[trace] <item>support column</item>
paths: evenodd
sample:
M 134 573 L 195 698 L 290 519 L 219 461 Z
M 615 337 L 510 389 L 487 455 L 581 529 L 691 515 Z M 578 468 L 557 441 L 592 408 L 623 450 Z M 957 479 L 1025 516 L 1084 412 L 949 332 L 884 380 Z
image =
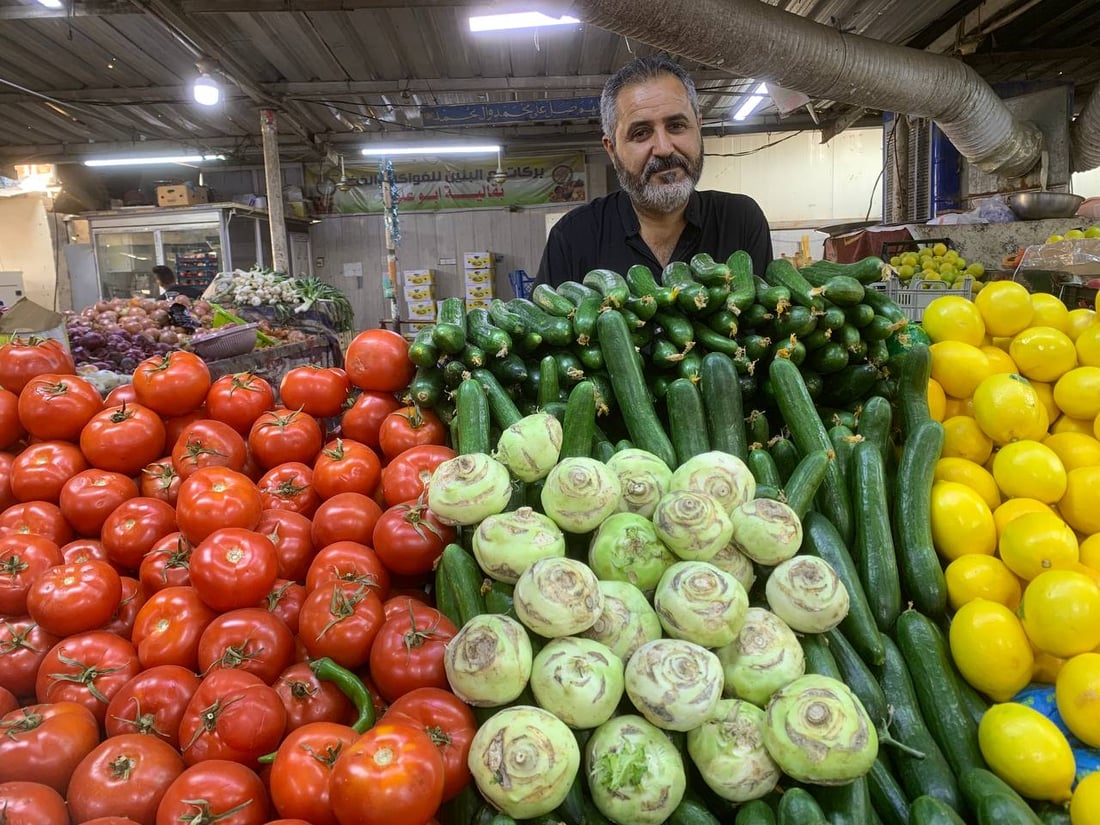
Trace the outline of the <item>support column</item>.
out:
M 272 249 L 272 268 L 277 271 L 289 274 L 289 265 L 288 242 L 285 219 L 283 189 L 279 154 L 277 120 L 276 112 L 271 109 L 261 109 L 261 131 L 264 161 L 267 201 Z

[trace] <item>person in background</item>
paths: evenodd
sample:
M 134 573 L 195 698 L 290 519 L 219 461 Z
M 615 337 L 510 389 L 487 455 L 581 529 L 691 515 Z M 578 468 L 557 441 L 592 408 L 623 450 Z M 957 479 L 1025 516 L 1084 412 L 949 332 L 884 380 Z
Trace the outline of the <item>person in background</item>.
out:
M 659 280 L 662 270 L 671 261 L 687 261 L 698 252 L 710 253 L 720 263 L 737 249 L 750 253 L 756 273 L 762 275 L 773 253 L 767 220 L 756 201 L 746 195 L 695 189 L 703 169 L 703 146 L 699 105 L 693 82 L 681 67 L 665 57 L 641 57 L 621 68 L 606 84 L 600 97 L 602 141 L 615 169 L 621 189 L 567 212 L 550 231 L 536 280 L 555 286 L 567 280 L 580 281 L 589 270 L 603 267 L 623 274 L 634 264 L 645 264 Z
M 193 300 L 201 297 L 204 291 L 202 287 L 191 285 L 179 284 L 171 268 L 163 265 L 158 265 L 153 267 L 152 273 L 156 276 L 160 288 L 158 296 L 159 299 L 171 299 L 181 295 Z

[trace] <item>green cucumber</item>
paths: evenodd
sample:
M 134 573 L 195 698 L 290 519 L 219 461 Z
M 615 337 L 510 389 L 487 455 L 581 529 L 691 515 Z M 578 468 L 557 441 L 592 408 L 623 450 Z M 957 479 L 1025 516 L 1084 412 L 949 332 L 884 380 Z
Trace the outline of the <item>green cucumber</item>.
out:
M 583 364 L 575 354 L 567 350 L 557 350 L 552 353 L 557 364 L 559 384 L 562 388 L 571 387 L 576 383 L 584 379 L 586 375 Z
M 627 309 L 644 322 L 648 321 L 652 318 L 659 308 L 656 299 L 651 295 L 639 297 L 631 297 L 626 303 L 624 309 Z
M 741 329 L 748 330 L 754 330 L 762 327 L 775 317 L 774 311 L 770 310 L 764 305 L 755 301 L 740 313 L 739 320 Z
M 812 793 L 830 825 L 870 825 L 872 814 L 872 808 L 867 779 L 863 775 L 850 782 L 831 786 L 821 785 L 812 787 Z
M 872 288 L 866 290 L 863 301 L 873 308 L 878 315 L 885 316 L 893 324 L 908 324 L 909 320 L 903 309 L 896 304 L 887 294 L 884 290 Z
M 430 325 L 419 330 L 409 348 L 408 353 L 409 360 L 418 367 L 432 367 L 439 361 L 439 348 L 433 341 L 435 325 Z
M 1009 785 L 986 768 L 976 768 L 964 772 L 959 778 L 959 785 L 962 795 L 970 809 L 980 816 L 980 809 L 983 801 L 990 798 L 1001 798 L 1011 801 L 1011 806 L 1002 805 L 1006 818 L 1004 823 L 1028 823 L 1028 825 L 1041 825 L 1041 820 L 1022 797 Z
M 786 359 L 777 359 L 770 365 L 769 376 L 775 391 L 776 402 L 790 431 L 795 444 L 801 453 L 805 454 L 817 449 L 829 450 L 832 446 L 804 381 L 795 364 Z M 832 462 L 829 466 L 817 496 L 817 502 L 822 511 L 835 525 L 845 541 L 850 541 L 854 533 L 850 500 L 847 485 L 838 462 Z
M 585 380 L 577 383 L 570 392 L 566 407 L 560 456 L 562 459 L 570 457 L 590 457 L 595 427 L 596 404 L 595 393 L 595 386 L 592 381 Z
M 512 398 L 507 392 L 493 373 L 486 369 L 482 368 L 471 371 L 471 376 L 481 384 L 485 391 L 488 400 L 491 418 L 498 428 L 502 430 L 517 422 L 523 417 Z
M 838 626 L 867 665 L 876 666 L 881 665 L 885 656 L 883 642 L 853 560 L 847 546 L 831 522 L 821 514 L 811 511 L 803 517 L 803 552 L 820 557 L 831 565 L 849 593 L 849 612 Z
M 738 806 L 734 825 L 776 825 L 775 813 L 767 803 L 761 799 L 755 799 Z
M 913 799 L 910 808 L 910 815 L 913 825 L 967 825 L 955 810 L 937 798 L 929 795 L 922 795 Z
M 966 771 L 986 767 L 977 743 L 977 728 L 968 712 L 958 689 L 946 639 L 932 620 L 917 610 L 909 609 L 900 614 L 894 629 L 895 641 L 904 659 L 914 685 L 919 705 L 928 728 L 955 774 L 961 777 Z
M 853 305 L 844 307 L 842 311 L 844 320 L 843 323 L 847 323 L 856 328 L 861 330 L 868 326 L 875 319 L 875 313 L 874 309 L 865 303 L 861 302 Z
M 542 407 L 559 400 L 559 379 L 556 359 L 551 355 L 546 355 L 540 360 L 538 373 L 539 379 L 537 397 L 538 406 Z
M 639 263 L 630 267 L 625 274 L 624 278 L 632 295 L 636 297 L 655 296 L 659 286 L 651 270 L 646 266 Z
M 454 391 L 468 376 L 468 367 L 462 360 L 451 360 L 446 363 L 442 370 L 444 386 L 449 390 Z
M 806 364 L 808 368 L 820 374 L 826 375 L 836 373 L 848 366 L 850 359 L 849 351 L 840 343 L 833 341 L 829 341 L 816 348 L 810 348 L 810 342 L 805 342 L 809 350 L 807 357 Z
M 738 316 L 725 308 L 707 316 L 704 320 L 705 324 L 712 330 L 728 338 L 733 338 L 737 333 L 739 329 Z
M 869 394 L 882 376 L 881 370 L 874 365 L 862 363 L 852 363 L 851 353 L 849 353 L 849 365 L 835 373 L 831 374 L 820 399 L 827 405 L 844 406 L 858 402 Z
M 727 309 L 738 314 L 748 308 L 755 300 L 755 284 L 753 279 L 752 258 L 745 250 L 737 250 L 727 258 L 726 264 L 730 271 L 730 293 L 727 299 Z
M 829 825 L 823 811 L 810 793 L 801 787 L 794 786 L 787 788 L 780 798 L 777 819 L 778 825 Z
M 463 380 L 456 391 L 456 415 L 458 423 L 458 438 L 456 449 L 459 454 L 481 453 L 490 454 L 492 447 L 490 436 L 490 427 L 491 421 L 488 399 L 485 390 L 480 382 L 471 377 Z
M 785 312 L 791 305 L 789 289 L 781 285 L 772 285 L 760 278 L 755 284 L 755 302 L 759 305 L 766 308 L 770 313 L 777 314 Z
M 489 588 L 484 594 L 486 613 L 503 614 L 508 615 L 515 620 L 513 585 L 493 580 Z
M 467 313 L 467 338 L 487 353 L 499 357 L 503 357 L 509 353 L 513 346 L 513 340 L 511 336 L 493 323 L 488 311 L 482 308 L 474 308 Z
M 876 444 L 865 440 L 855 445 L 849 470 L 853 501 L 861 502 L 855 517 L 854 558 L 873 614 L 880 630 L 890 632 L 902 608 L 902 599 L 886 489 L 886 477 L 882 454 Z
M 603 299 L 598 293 L 583 299 L 576 307 L 573 315 L 572 324 L 577 343 L 586 345 L 592 342 L 595 332 L 597 319 L 603 307 Z
M 535 286 L 532 292 L 530 300 L 543 311 L 555 316 L 568 318 L 572 313 L 574 309 L 573 303 L 559 293 L 552 287 L 544 283 L 540 283 Z
M 798 451 L 792 441 L 781 434 L 769 440 L 767 448 L 775 463 L 784 487 L 800 459 Z
M 1003 794 L 992 794 L 981 799 L 976 808 L 977 825 L 1042 825 L 1042 821 L 1037 816 L 1032 809 L 1017 796 L 1010 796 Z
M 916 426 L 904 443 L 895 478 L 892 522 L 901 584 L 906 596 L 918 610 L 936 620 L 944 616 L 947 602 L 945 578 L 932 540 L 930 499 L 935 465 L 942 448 L 944 433 L 942 424 L 930 419 Z
M 557 293 L 571 302 L 575 307 L 579 305 L 582 300 L 593 297 L 602 297 L 597 291 L 576 281 L 567 281 L 558 285 L 556 289 Z
M 666 821 L 667 825 L 720 825 L 720 820 L 713 814 L 706 807 L 701 801 L 685 796 Z
M 552 346 L 565 346 L 573 340 L 573 328 L 569 316 L 557 316 L 546 312 L 533 302 L 523 298 L 514 298 L 507 302 L 508 309 L 523 318 L 527 332 L 534 332 L 540 335 L 544 341 Z
M 437 584 L 441 577 L 447 582 L 453 595 L 455 608 L 460 620 L 458 626 L 463 625 L 472 618 L 485 612 L 485 604 L 481 593 L 484 577 L 474 557 L 459 545 L 452 543 L 445 547 L 438 563 L 436 579 Z
M 571 349 L 581 363 L 585 371 L 602 369 L 604 365 L 603 360 L 603 356 L 598 344 L 594 342 L 590 342 L 586 345 L 575 344 Z
M 658 418 L 642 372 L 641 360 L 632 343 L 629 330 L 620 312 L 610 310 L 600 314 L 597 322 L 600 344 L 617 402 L 632 442 L 639 447 L 655 454 L 671 467 L 676 466 L 676 456 L 673 447 Z
M 524 383 L 528 379 L 527 362 L 516 352 L 511 352 L 502 358 L 490 358 L 487 366 L 490 372 L 497 377 L 502 384 L 510 387 Z
M 740 346 L 736 339 L 724 335 L 715 331 L 705 323 L 696 320 L 693 324 L 693 332 L 696 343 L 704 348 L 709 352 L 719 352 L 732 357 L 738 353 Z
M 910 818 L 911 810 L 907 796 L 888 767 L 885 754 L 881 750 L 867 775 L 868 787 L 873 807 L 885 825 L 911 825 Z
M 679 377 L 688 379 L 694 382 L 700 380 L 703 355 L 701 350 L 694 349 L 689 351 L 685 352 L 684 357 L 676 366 L 676 372 Z
M 693 255 L 689 261 L 689 266 L 694 277 L 700 282 L 709 286 L 717 284 L 728 284 L 733 276 L 729 264 L 716 262 L 710 254 L 702 252 Z
M 688 344 L 694 342 L 694 327 L 690 320 L 678 312 L 661 310 L 654 315 L 654 322 L 663 329 L 666 338 L 682 348 Z
M 669 432 L 677 458 L 678 464 L 682 464 L 692 457 L 709 451 L 710 447 L 707 431 L 707 421 L 701 395 L 694 382 L 685 378 L 679 378 L 671 382 L 666 392 L 665 399 L 669 424 Z
M 408 395 L 413 403 L 422 407 L 431 408 L 441 399 L 443 392 L 443 370 L 433 365 L 426 367 L 417 367 L 413 378 L 408 387 Z
M 817 293 L 817 288 L 812 285 L 800 274 L 791 261 L 783 258 L 775 258 L 768 264 L 763 277 L 769 284 L 785 286 L 790 292 L 792 303 L 822 312 L 825 306 L 824 302 Z
M 748 454 L 742 396 L 736 370 L 730 358 L 722 353 L 712 352 L 704 356 L 700 370 L 700 389 L 706 417 L 706 427 L 710 449 L 725 452 L 744 460 Z
M 842 681 L 842 675 L 825 637 L 821 634 L 810 633 L 802 636 L 799 641 L 804 653 L 806 673 L 825 676 Z
M 766 413 L 761 410 L 752 410 L 745 418 L 747 429 L 748 446 L 751 448 L 754 444 L 760 447 L 766 444 L 770 437 L 770 424 Z
M 607 304 L 616 309 L 624 306 L 630 296 L 630 289 L 625 279 L 620 274 L 608 269 L 595 269 L 586 273 L 582 280 L 583 284 L 600 293 Z
M 858 261 L 847 263 L 842 263 L 824 260 L 813 261 L 799 270 L 807 280 L 815 285 L 820 286 L 835 276 L 845 276 L 853 278 L 863 285 L 869 285 L 884 279 L 884 274 L 888 276 L 890 269 L 879 256 L 869 256 Z
M 818 288 L 818 294 L 838 306 L 847 307 L 859 304 L 863 301 L 865 292 L 864 285 L 855 278 L 845 275 L 837 275 L 829 279 Z
M 801 456 L 784 484 L 784 495 L 787 503 L 801 519 L 805 517 L 819 488 L 831 459 L 828 450 L 815 450 L 805 456 Z
M 851 688 L 862 704 L 877 728 L 881 728 L 889 722 L 890 714 L 886 696 L 878 680 L 839 628 L 833 628 L 825 634 L 835 661 L 843 677 L 842 681 Z
M 892 751 L 890 757 L 896 777 L 910 798 L 929 794 L 957 811 L 962 811 L 962 799 L 956 777 L 939 746 L 926 725 L 907 665 L 899 649 L 891 639 L 883 635 L 885 658 L 881 668 L 880 683 L 885 694 L 889 696 L 892 712 L 890 731 L 894 739 L 922 754 L 922 758 L 914 756 L 899 749 Z
M 782 482 L 779 471 L 773 458 L 764 445 L 754 445 L 750 447 L 747 458 L 746 463 L 757 484 L 769 485 L 778 489 L 782 489 Z
M 457 357 L 464 364 L 467 369 L 475 369 L 483 366 L 487 363 L 488 355 L 484 349 L 470 341 L 468 336 L 467 345 Z
M 915 346 L 893 359 L 891 363 L 898 376 L 898 405 L 900 424 L 903 435 L 907 438 L 919 424 L 929 420 L 930 416 L 927 398 L 928 383 L 931 375 L 931 350 L 925 346 Z
M 889 400 L 879 395 L 873 395 L 865 400 L 860 411 L 860 415 L 855 434 L 862 436 L 864 440 L 873 444 L 880 452 L 884 466 L 888 466 L 893 452 L 892 436 L 893 408 Z
M 804 344 L 796 336 L 792 335 L 785 339 L 780 339 L 771 347 L 771 355 L 773 359 L 784 360 L 791 362 L 795 366 L 801 365 L 805 360 L 808 353 Z
M 817 325 L 817 316 L 808 308 L 796 305 L 788 307 L 785 311 L 778 313 L 772 324 L 775 337 L 780 338 L 786 338 L 793 334 L 802 338 L 813 332 Z

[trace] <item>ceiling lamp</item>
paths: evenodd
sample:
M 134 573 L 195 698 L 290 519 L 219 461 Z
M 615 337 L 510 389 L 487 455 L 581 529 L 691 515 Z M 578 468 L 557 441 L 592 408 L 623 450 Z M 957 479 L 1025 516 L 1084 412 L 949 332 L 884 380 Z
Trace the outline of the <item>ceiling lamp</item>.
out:
M 768 93 L 767 83 L 761 82 L 754 90 L 751 96 L 749 96 L 733 116 L 733 121 L 743 121 L 753 113 L 760 105 Z
M 43 6 L 50 9 L 60 9 L 64 6 L 62 0 L 37 0 Z
M 210 155 L 145 156 L 104 158 L 84 160 L 83 165 L 91 167 L 103 167 L 141 165 L 172 164 L 183 164 L 200 163 L 205 161 L 224 160 L 226 155 L 218 154 Z
M 409 144 L 404 146 L 374 147 L 369 147 L 362 149 L 362 155 L 367 156 L 381 157 L 396 156 L 427 156 L 447 154 L 487 154 L 498 153 L 501 147 L 495 144 L 491 145 L 455 145 Z
M 540 12 L 529 11 L 525 12 L 506 13 L 474 16 L 469 17 L 469 28 L 471 32 L 494 31 L 576 24 L 580 23 L 579 19 L 566 15 L 554 18 Z
M 201 105 L 208 106 L 213 106 L 219 104 L 221 97 L 221 87 L 213 77 L 207 72 L 202 72 L 194 82 L 192 88 L 192 92 L 194 100 Z

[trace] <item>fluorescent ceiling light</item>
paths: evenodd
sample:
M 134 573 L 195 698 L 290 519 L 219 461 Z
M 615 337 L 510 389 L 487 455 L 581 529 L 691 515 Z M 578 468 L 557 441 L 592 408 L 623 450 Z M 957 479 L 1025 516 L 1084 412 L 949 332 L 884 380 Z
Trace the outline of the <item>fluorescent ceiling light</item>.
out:
M 193 97 L 196 102 L 205 106 L 214 106 L 220 101 L 221 93 L 220 85 L 207 73 L 203 72 L 194 82 L 192 88 Z
M 471 32 L 492 31 L 576 24 L 580 23 L 579 19 L 569 16 L 551 17 L 540 12 L 533 12 L 529 11 L 478 16 L 470 16 L 469 21 L 469 27 Z
M 383 147 L 370 147 L 362 149 L 362 155 L 367 156 L 386 156 L 411 155 L 418 156 L 448 154 L 490 154 L 500 151 L 500 145 L 417 145 Z
M 761 82 L 754 90 L 751 96 L 747 99 L 733 116 L 734 121 L 742 121 L 754 112 L 763 101 L 768 92 L 766 83 Z
M 224 160 L 226 156 L 219 154 L 214 155 L 190 155 L 130 157 L 91 159 L 84 161 L 84 165 L 91 167 L 108 167 L 117 166 L 186 163 L 197 163 L 215 160 Z
M 63 5 L 62 0 L 38 0 L 39 3 L 45 7 L 51 9 L 60 9 Z

